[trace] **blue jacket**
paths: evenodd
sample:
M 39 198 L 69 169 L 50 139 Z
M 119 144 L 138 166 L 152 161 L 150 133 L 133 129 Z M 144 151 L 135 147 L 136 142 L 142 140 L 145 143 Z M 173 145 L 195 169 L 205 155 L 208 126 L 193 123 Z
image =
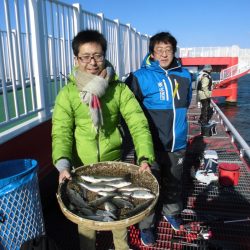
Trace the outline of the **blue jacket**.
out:
M 126 80 L 126 82 L 141 104 L 148 119 L 154 143 L 155 150 L 160 151 L 169 151 L 174 152 L 186 148 L 188 127 L 187 120 L 187 112 L 192 96 L 192 87 L 191 76 L 187 69 L 184 69 L 175 57 L 168 70 L 164 70 L 160 65 L 158 61 L 154 61 L 150 60 L 149 53 L 145 58 L 140 69 L 131 74 Z

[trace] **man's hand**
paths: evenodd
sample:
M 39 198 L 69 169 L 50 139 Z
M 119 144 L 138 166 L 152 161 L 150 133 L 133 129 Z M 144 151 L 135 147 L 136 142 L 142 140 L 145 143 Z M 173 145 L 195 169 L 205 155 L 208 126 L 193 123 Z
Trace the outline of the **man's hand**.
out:
M 72 179 L 71 176 L 70 172 L 68 170 L 64 170 L 60 172 L 59 177 L 59 184 L 66 180 L 67 179 L 71 180 Z
M 146 171 L 151 172 L 150 165 L 146 162 L 141 162 L 139 170 L 139 172 L 143 172 Z

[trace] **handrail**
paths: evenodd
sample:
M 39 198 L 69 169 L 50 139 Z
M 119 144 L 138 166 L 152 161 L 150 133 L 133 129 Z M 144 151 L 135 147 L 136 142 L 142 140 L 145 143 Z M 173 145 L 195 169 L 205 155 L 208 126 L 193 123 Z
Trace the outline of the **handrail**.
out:
M 220 119 L 221 117 L 221 122 L 225 127 L 227 129 L 225 130 L 230 132 L 232 138 L 232 142 L 234 142 L 234 140 L 236 140 L 240 147 L 239 149 L 240 155 L 242 158 L 246 155 L 250 161 L 250 148 L 249 146 L 239 133 L 228 119 L 220 109 L 214 102 L 212 99 L 212 104 L 215 110 L 219 115 Z
M 15 131 L 16 124 L 26 126 L 23 122 L 23 117 L 29 117 L 31 112 L 37 115 L 37 121 L 41 121 L 50 118 L 55 99 L 59 91 L 67 82 L 67 78 L 62 77 L 67 75 L 71 72 L 74 62 L 74 56 L 71 47 L 71 42 L 77 32 L 83 29 L 95 29 L 104 34 L 109 45 L 107 50 L 106 57 L 113 65 L 118 76 L 134 71 L 140 67 L 141 62 L 146 54 L 148 48 L 149 36 L 141 34 L 129 25 L 120 23 L 119 20 L 114 20 L 104 17 L 104 14 L 94 14 L 82 8 L 80 4 L 74 4 L 72 5 L 63 3 L 59 0 L 53 1 L 49 0 L 39 1 L 24 1 L 23 6 L 18 5 L 18 1 L 14 1 L 13 8 L 9 8 L 9 1 L 5 0 L 5 7 L 2 15 L 0 15 L 0 22 L 4 23 L 0 30 L 0 104 L 0 122 L 0 143 L 5 142 L 15 136 L 18 129 Z M 22 30 L 18 28 L 23 23 L 25 24 Z M 13 127 L 13 132 L 8 128 Z M 8 132 L 13 134 L 7 136 Z M 11 20 L 12 15 L 14 21 Z
M 67 76 L 70 72 L 74 62 L 74 58 L 71 46 L 71 42 L 75 34 L 82 29 L 96 29 L 103 33 L 107 39 L 108 43 L 107 58 L 114 66 L 117 74 L 121 76 L 133 71 L 140 67 L 141 62 L 148 51 L 149 36 L 141 34 L 129 24 L 123 24 L 116 20 L 111 20 L 105 17 L 104 14 L 95 14 L 83 9 L 80 4 L 69 4 L 63 3 L 59 0 L 29 1 L 23 1 L 23 6 L 20 6 L 16 0 L 13 4 L 14 8 L 9 8 L 9 1 L 5 0 L 6 8 L 0 16 L 0 21 L 4 24 L 0 31 L 0 103 L 4 103 L 0 108 L 0 136 L 2 140 L 1 127 L 16 124 L 12 122 L 18 120 L 21 122 L 24 116 L 29 116 L 31 111 L 37 114 L 38 120 L 50 118 L 55 99 L 60 89 L 67 83 L 67 79 L 61 75 Z M 237 46 L 230 47 L 218 47 L 178 48 L 181 57 L 188 56 L 208 56 L 213 57 L 222 55 L 239 56 L 239 63 L 241 58 L 250 62 L 250 49 L 241 49 Z M 9 109 L 12 102 L 14 108 Z M 10 20 L 13 15 L 14 21 Z M 17 28 L 21 25 L 23 29 Z
M 245 72 L 247 73 L 250 69 L 250 65 L 246 64 L 237 64 L 222 70 L 220 74 L 220 81 L 221 81 L 231 78 L 235 76 L 240 75 Z
M 178 51 L 179 57 L 184 58 L 189 57 L 187 58 L 194 57 L 238 57 L 240 60 L 241 58 L 245 61 L 249 62 L 250 56 L 250 49 L 243 49 L 236 45 L 232 45 L 234 46 L 226 47 L 197 47 L 179 48 L 178 46 Z

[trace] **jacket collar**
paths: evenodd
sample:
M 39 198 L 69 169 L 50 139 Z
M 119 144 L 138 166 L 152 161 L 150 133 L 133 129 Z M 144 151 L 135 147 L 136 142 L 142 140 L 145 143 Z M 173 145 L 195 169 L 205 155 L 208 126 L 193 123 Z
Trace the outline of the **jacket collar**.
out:
M 159 61 L 155 60 L 157 61 L 151 59 L 150 53 L 148 53 L 144 59 L 142 63 L 142 68 L 145 68 L 149 70 L 160 72 L 165 74 L 166 72 L 167 71 L 168 71 L 182 67 L 181 66 L 181 64 L 179 60 L 175 57 L 174 58 L 168 69 L 166 70 L 161 67 Z

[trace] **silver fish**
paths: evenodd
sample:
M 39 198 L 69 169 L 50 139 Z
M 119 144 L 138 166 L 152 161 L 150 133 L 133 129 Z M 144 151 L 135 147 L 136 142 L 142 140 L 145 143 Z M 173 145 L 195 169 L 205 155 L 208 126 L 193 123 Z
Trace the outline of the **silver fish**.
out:
M 115 192 L 114 192 L 100 191 L 96 193 L 101 196 L 107 196 L 112 195 L 116 196 L 119 194 Z
M 146 191 L 141 190 L 139 191 L 132 191 L 134 192 L 127 191 L 121 192 L 122 197 L 123 196 L 127 196 L 139 199 L 151 199 L 155 198 L 155 195 L 153 193 Z
M 126 177 L 110 176 L 95 176 L 81 175 L 81 179 L 83 179 L 85 181 L 93 183 L 106 182 L 120 180 L 122 180 Z
M 88 184 L 85 182 L 79 182 L 78 180 L 78 184 L 83 187 L 91 191 L 96 192 L 104 191 L 111 192 L 116 190 L 118 188 L 110 186 L 101 184 L 102 185 L 98 184 L 100 185 L 94 184 Z
M 115 181 L 111 181 L 101 182 L 96 185 L 103 184 L 114 187 L 119 188 L 120 188 L 131 185 L 131 182 L 124 180 L 113 180 Z
M 119 192 L 128 191 L 132 192 L 135 191 L 146 191 L 151 192 L 151 190 L 147 188 L 136 186 L 128 186 L 124 187 L 118 189 Z

